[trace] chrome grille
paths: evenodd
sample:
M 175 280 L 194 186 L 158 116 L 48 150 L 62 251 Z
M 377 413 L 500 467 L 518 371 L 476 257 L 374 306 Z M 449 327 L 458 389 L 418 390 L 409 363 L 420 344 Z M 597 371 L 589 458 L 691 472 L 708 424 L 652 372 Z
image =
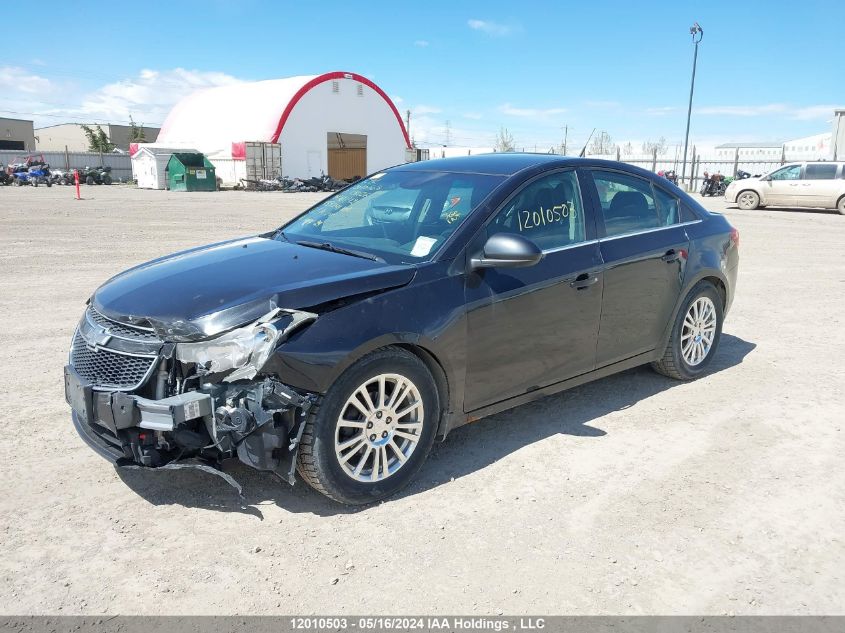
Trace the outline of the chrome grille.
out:
M 139 327 L 117 322 L 110 319 L 101 314 L 91 306 L 87 311 L 88 318 L 94 323 L 107 330 L 109 334 L 122 338 L 141 340 L 155 341 L 159 338 L 152 329 Z
M 132 390 L 141 386 L 147 377 L 157 359 L 156 357 L 135 356 L 113 351 L 100 347 L 92 348 L 87 345 L 82 335 L 78 331 L 74 336 L 70 359 L 70 364 L 82 378 L 96 387 L 103 387 L 109 389 Z

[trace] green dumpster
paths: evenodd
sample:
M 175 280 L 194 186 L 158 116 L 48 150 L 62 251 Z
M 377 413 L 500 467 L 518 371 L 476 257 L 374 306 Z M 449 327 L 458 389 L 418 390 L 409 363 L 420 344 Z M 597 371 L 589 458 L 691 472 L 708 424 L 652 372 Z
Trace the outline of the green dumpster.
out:
M 190 152 L 176 152 L 170 157 L 167 167 L 167 182 L 171 191 L 216 191 L 217 187 L 215 169 L 214 167 L 203 154 Z

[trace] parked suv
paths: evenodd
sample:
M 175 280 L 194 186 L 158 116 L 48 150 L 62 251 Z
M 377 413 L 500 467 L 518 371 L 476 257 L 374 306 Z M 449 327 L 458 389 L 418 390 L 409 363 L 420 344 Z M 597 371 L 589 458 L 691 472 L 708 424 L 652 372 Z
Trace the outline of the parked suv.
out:
M 762 176 L 733 181 L 728 187 L 725 193 L 726 202 L 735 203 L 742 209 L 751 210 L 768 206 L 795 207 L 811 207 L 837 209 L 841 214 L 845 214 L 845 162 L 806 162 L 788 164 Z

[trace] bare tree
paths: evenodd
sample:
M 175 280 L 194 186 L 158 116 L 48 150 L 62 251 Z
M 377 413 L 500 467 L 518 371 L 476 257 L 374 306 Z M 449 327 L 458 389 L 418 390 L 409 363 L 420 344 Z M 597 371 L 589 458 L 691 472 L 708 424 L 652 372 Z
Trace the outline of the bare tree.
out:
M 606 131 L 602 130 L 598 134 L 594 136 L 588 148 L 588 153 L 592 155 L 599 155 L 612 154 L 616 152 L 616 146 L 613 142 L 612 138 Z
M 514 152 L 514 140 L 513 135 L 509 132 L 507 128 L 501 127 L 499 132 L 496 138 L 494 147 L 497 152 Z
M 622 154 L 627 155 L 631 155 L 633 152 L 633 147 L 631 142 L 629 141 L 623 146 L 621 150 Z
M 642 148 L 643 153 L 650 154 L 655 152 L 659 155 L 665 153 L 667 147 L 667 143 L 666 138 L 662 136 L 656 141 L 652 141 L 648 140 L 643 143 Z

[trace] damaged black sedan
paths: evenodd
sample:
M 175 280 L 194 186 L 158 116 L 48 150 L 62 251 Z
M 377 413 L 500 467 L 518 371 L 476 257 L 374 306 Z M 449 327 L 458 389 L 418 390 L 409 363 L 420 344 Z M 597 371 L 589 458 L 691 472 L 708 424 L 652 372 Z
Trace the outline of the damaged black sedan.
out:
M 701 376 L 717 351 L 724 317 L 732 301 L 738 262 L 738 234 L 722 216 L 708 212 L 674 185 L 641 169 L 618 163 L 540 155 L 500 154 L 414 163 L 379 172 L 333 195 L 275 231 L 185 251 L 137 266 L 110 279 L 93 294 L 74 334 L 64 385 L 76 430 L 94 450 L 116 463 L 158 467 L 192 458 L 216 465 L 231 457 L 294 482 L 296 472 L 313 487 L 341 503 L 366 503 L 391 495 L 412 480 L 436 440 L 463 423 L 644 363 L 676 380 Z

